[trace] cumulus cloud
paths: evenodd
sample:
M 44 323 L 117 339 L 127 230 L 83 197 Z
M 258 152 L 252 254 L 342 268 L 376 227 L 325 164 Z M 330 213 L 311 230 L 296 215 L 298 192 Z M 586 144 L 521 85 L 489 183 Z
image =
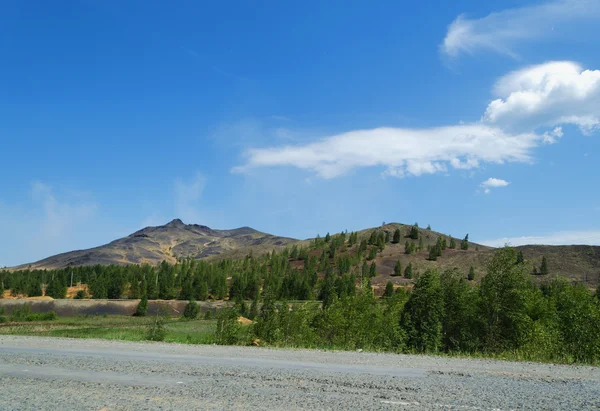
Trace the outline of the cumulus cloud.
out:
M 174 185 L 175 199 L 175 211 L 177 216 L 187 223 L 201 223 L 200 206 L 200 199 L 205 187 L 206 181 L 205 177 L 201 173 L 197 173 L 192 179 L 186 181 L 179 179 L 176 180 Z
M 527 67 L 513 72 L 501 78 L 494 87 L 495 94 L 499 97 L 489 104 L 483 117 L 483 121 L 506 128 L 517 128 L 547 126 L 556 126 L 562 124 L 575 124 L 585 133 L 592 133 L 600 123 L 600 70 L 585 70 L 578 64 L 568 61 L 558 61 Z M 562 136 L 562 130 L 558 127 L 547 138 Z
M 480 51 L 489 51 L 507 55 L 513 57 L 517 57 L 517 47 L 519 43 L 558 38 L 563 41 L 578 36 L 584 26 L 588 25 L 594 28 L 600 15 L 600 2 L 596 0 L 557 0 L 537 5 L 511 9 L 495 12 L 481 18 L 469 18 L 464 15 L 460 15 L 449 25 L 447 33 L 440 47 L 441 54 L 454 58 L 462 54 L 473 54 Z
M 489 240 L 477 241 L 482 244 L 494 247 L 501 247 L 507 244 L 514 246 L 535 244 L 540 245 L 579 245 L 583 244 L 590 245 L 600 245 L 600 231 L 596 230 L 592 230 L 588 231 L 568 231 L 552 233 L 546 235 L 536 236 L 527 236 L 507 238 L 502 238 Z
M 450 167 L 457 169 L 469 169 L 477 167 L 482 163 L 527 162 L 531 160 L 531 150 L 543 140 L 543 136 L 532 133 L 508 134 L 497 128 L 481 124 L 465 124 L 452 126 L 421 129 L 381 128 L 354 131 L 326 137 L 316 142 L 305 145 L 291 145 L 261 149 L 252 149 L 247 152 L 247 162 L 244 166 L 236 167 L 234 171 L 245 171 L 257 167 L 280 166 L 294 166 L 302 169 L 314 171 L 320 176 L 327 179 L 341 176 L 358 167 L 382 166 L 387 170 L 383 174 L 398 177 L 409 175 L 417 176 L 445 171 Z

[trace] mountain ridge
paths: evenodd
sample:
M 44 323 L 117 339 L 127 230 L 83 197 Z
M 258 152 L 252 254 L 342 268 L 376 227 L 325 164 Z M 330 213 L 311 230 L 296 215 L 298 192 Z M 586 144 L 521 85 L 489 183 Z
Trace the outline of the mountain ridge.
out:
M 186 224 L 180 219 L 175 219 L 164 225 L 145 227 L 125 237 L 119 238 L 100 246 L 87 249 L 70 251 L 54 255 L 32 263 L 22 264 L 12 268 L 13 270 L 32 269 L 51 269 L 82 265 L 135 264 L 149 264 L 156 265 L 163 261 L 174 263 L 177 259 L 190 257 L 199 259 L 244 247 L 256 247 L 268 249 L 282 247 L 298 240 L 261 232 L 246 226 L 233 229 L 217 230 L 204 225 L 192 224 Z

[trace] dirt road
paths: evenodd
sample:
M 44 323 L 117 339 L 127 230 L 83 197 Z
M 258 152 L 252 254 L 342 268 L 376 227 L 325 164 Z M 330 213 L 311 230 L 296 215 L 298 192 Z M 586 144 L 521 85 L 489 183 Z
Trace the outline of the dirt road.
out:
M 467 410 L 553 409 L 559 410 L 600 409 L 600 368 L 431 357 L 350 352 L 331 352 L 300 350 L 279 350 L 245 347 L 202 346 L 0 336 L 0 409 L 90 409 L 94 410 L 185 409 L 229 409 L 244 410 L 283 409 L 287 410 L 306 409 L 386 409 L 395 410 L 444 409 Z

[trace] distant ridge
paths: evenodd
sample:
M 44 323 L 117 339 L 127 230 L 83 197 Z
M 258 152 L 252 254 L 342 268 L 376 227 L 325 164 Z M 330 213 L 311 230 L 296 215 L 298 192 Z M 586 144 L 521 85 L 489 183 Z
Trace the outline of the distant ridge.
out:
M 173 263 L 179 258 L 189 257 L 198 259 L 216 255 L 242 248 L 254 247 L 266 250 L 282 247 L 297 240 L 289 238 L 276 236 L 258 231 L 249 227 L 244 227 L 228 230 L 216 230 L 206 226 L 195 224 L 185 224 L 181 219 L 175 219 L 164 225 L 144 228 L 126 237 L 115 240 L 105 245 L 85 250 L 78 250 L 55 255 L 33 263 L 21 265 L 13 269 L 42 269 L 63 268 L 69 266 L 123 264 L 158 264 L 163 260 Z

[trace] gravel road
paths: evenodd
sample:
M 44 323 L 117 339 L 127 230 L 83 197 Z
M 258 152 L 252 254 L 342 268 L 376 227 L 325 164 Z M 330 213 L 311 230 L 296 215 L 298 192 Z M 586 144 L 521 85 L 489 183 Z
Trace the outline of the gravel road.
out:
M 181 410 L 201 409 L 254 410 L 279 409 L 342 410 L 360 409 L 409 410 L 506 410 L 513 409 L 600 410 L 600 368 L 419 356 L 348 352 L 335 352 L 300 350 L 281 350 L 246 347 L 198 346 L 154 343 L 132 343 L 116 341 L 0 336 L 0 410 L 42 409 L 55 410 L 140 410 L 144 409 Z

